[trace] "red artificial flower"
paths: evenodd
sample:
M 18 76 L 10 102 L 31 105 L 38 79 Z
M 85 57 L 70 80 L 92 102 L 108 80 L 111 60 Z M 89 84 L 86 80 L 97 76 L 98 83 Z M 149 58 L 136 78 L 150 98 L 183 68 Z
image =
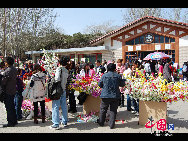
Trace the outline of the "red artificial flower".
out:
M 180 98 L 183 99 L 184 99 L 184 95 L 180 95 Z
M 177 101 L 177 97 L 174 97 L 174 100 Z
M 45 96 L 45 102 L 53 101 L 49 98 L 48 100 Z
M 42 71 L 45 71 L 45 69 L 41 66 Z

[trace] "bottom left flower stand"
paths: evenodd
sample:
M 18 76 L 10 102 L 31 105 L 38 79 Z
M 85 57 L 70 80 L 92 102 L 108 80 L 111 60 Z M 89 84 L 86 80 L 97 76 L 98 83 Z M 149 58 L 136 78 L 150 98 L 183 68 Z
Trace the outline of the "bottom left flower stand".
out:
M 96 97 L 89 95 L 88 95 L 85 102 L 83 104 L 83 114 L 88 114 L 92 112 L 93 112 L 97 113 L 95 115 L 99 116 L 100 106 L 101 102 L 101 98 L 100 97 Z

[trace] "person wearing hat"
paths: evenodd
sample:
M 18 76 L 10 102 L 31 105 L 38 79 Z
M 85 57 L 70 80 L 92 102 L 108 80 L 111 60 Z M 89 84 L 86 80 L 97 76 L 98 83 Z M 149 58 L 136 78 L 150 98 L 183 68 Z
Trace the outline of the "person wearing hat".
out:
M 121 87 L 125 86 L 125 79 L 122 79 L 121 75 L 116 72 L 116 65 L 112 63 L 111 63 L 107 65 L 107 73 L 104 74 L 101 78 L 98 84 L 100 88 L 102 88 L 101 94 L 100 98 L 102 99 L 100 107 L 100 111 L 99 115 L 98 124 L 101 126 L 103 126 L 105 121 L 107 111 L 109 106 L 110 106 L 110 116 L 109 123 L 110 129 L 113 129 L 115 125 L 115 122 L 119 100 L 121 97 L 121 95 L 119 87 Z

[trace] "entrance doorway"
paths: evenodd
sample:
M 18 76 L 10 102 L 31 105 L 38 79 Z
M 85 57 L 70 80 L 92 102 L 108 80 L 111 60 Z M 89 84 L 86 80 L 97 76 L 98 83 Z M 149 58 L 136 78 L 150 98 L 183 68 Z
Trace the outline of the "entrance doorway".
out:
M 157 51 L 131 51 L 133 52 L 128 52 L 124 53 L 126 54 L 126 60 L 129 60 L 130 63 L 135 60 L 138 60 L 140 58 L 142 61 L 148 54 L 153 53 Z M 175 62 L 175 50 L 158 50 L 158 52 L 162 52 L 170 56 L 171 59 L 172 57 L 172 61 Z

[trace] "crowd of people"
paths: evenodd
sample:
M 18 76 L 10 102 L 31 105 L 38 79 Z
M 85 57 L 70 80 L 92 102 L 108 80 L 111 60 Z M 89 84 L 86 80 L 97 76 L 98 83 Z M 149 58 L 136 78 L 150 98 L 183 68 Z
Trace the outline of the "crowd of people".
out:
M 77 64 L 66 57 L 62 57 L 59 61 L 59 65 L 56 70 L 55 77 L 55 81 L 61 81 L 61 85 L 63 92 L 59 100 L 52 100 L 52 121 L 53 125 L 50 127 L 53 129 L 59 129 L 60 120 L 59 113 L 60 106 L 62 110 L 62 119 L 61 123 L 65 128 L 67 126 L 68 118 L 68 111 L 73 113 L 77 112 L 75 99 L 74 90 L 69 90 L 68 86 L 76 74 L 79 74 L 84 77 L 88 77 L 97 74 L 101 74 L 102 76 L 98 84 L 100 88 L 102 88 L 101 96 L 100 97 L 102 100 L 100 107 L 100 112 L 98 122 L 99 126 L 103 126 L 108 108 L 110 105 L 110 116 L 109 125 L 111 129 L 115 127 L 115 120 L 117 112 L 118 106 L 125 107 L 124 102 L 124 89 L 122 88 L 125 84 L 126 78 L 129 75 L 135 77 L 140 77 L 136 71 L 138 68 L 143 74 L 144 72 L 147 80 L 151 74 L 156 77 L 161 73 L 165 79 L 170 82 L 173 81 L 173 77 L 175 72 L 177 72 L 177 68 L 173 67 L 173 63 L 171 59 L 159 60 L 160 61 L 149 60 L 147 61 L 137 60 L 130 62 L 127 60 L 124 64 L 122 59 L 118 59 L 117 62 L 113 61 L 108 61 L 108 63 L 105 59 L 103 64 L 100 60 L 96 60 L 95 65 L 91 63 L 78 62 Z M 23 120 L 21 107 L 22 105 L 23 97 L 22 93 L 24 90 L 24 80 L 30 80 L 31 82 L 29 87 L 33 90 L 30 93 L 29 99 L 33 102 L 34 108 L 34 124 L 38 124 L 38 102 L 40 103 L 42 116 L 42 123 L 45 123 L 45 97 L 47 97 L 45 85 L 46 79 L 47 74 L 44 68 L 38 64 L 34 64 L 30 61 L 24 63 L 23 68 L 14 68 L 14 59 L 11 57 L 7 57 L 0 65 L 0 86 L 3 91 L 4 95 L 4 103 L 6 108 L 7 114 L 7 118 L 8 124 L 2 126 L 5 127 L 13 127 L 17 124 L 19 120 Z M 127 110 L 132 112 L 132 114 L 139 115 L 139 100 L 137 99 L 131 98 L 129 94 L 127 94 Z M 67 104 L 67 97 L 69 100 L 69 110 Z M 184 78 L 187 78 L 187 72 Z

